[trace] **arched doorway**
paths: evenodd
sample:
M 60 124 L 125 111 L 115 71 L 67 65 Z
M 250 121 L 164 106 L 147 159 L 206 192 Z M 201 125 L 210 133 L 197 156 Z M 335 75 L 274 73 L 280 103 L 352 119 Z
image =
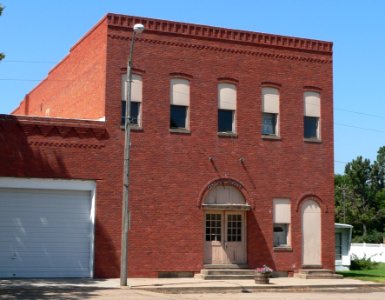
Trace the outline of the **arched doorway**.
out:
M 302 221 L 302 265 L 304 266 L 321 267 L 321 209 L 319 205 L 314 199 L 308 199 L 303 202 L 301 207 Z
M 207 192 L 202 205 L 205 214 L 204 259 L 204 264 L 220 265 L 235 264 L 242 265 L 247 263 L 246 238 L 246 210 L 250 209 L 240 191 L 232 186 L 222 185 L 215 185 Z

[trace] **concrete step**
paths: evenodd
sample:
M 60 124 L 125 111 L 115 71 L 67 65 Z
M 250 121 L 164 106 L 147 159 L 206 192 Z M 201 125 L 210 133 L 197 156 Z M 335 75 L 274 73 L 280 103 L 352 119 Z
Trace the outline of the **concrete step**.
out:
M 208 280 L 250 280 L 254 279 L 254 275 L 205 275 L 203 279 Z
M 341 279 L 344 277 L 341 275 L 337 274 L 336 275 L 334 271 L 327 269 L 300 269 L 299 272 L 294 274 L 294 277 L 298 278 L 309 279 Z
M 254 279 L 254 270 L 248 269 L 237 269 L 231 268 L 229 269 L 202 269 L 200 273 L 195 275 L 195 277 L 208 280 L 243 280 Z
M 202 266 L 204 267 L 202 268 L 207 269 L 249 269 L 249 266 L 246 264 L 206 264 Z
M 254 275 L 254 270 L 248 269 L 204 269 L 200 271 L 202 272 L 200 273 L 207 275 Z

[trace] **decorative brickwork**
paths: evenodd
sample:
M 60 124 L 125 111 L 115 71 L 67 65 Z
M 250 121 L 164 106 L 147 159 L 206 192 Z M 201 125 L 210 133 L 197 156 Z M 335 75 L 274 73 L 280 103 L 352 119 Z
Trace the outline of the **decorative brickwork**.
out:
M 32 141 L 28 143 L 30 146 L 45 147 L 50 147 L 57 148 L 62 147 L 67 148 L 86 149 L 100 149 L 105 147 L 105 145 L 88 144 L 74 143 L 68 143 L 50 142 L 36 141 Z
M 98 140 L 106 138 L 106 128 L 104 123 L 100 122 L 81 120 L 56 119 L 32 117 L 12 117 L 4 115 L 0 115 L 0 120 L 16 123 L 27 136 L 40 135 L 45 137 L 50 136 L 60 136 L 64 138 L 70 136 L 75 136 L 79 138 L 88 137 L 93 137 Z
M 283 59 L 295 61 L 301 61 L 317 63 L 323 63 L 331 64 L 333 60 L 329 59 L 322 59 L 303 56 L 297 55 L 286 55 L 277 53 L 273 53 L 266 51 L 238 50 L 222 47 L 214 47 L 210 46 L 193 44 L 176 42 L 169 42 L 150 39 L 143 39 L 137 38 L 138 42 L 144 42 L 152 44 L 163 44 L 169 46 L 187 48 L 191 48 L 199 50 L 206 50 L 223 53 L 230 53 L 243 55 L 256 56 L 267 57 L 277 59 Z M 129 40 L 129 37 L 113 34 L 115 35 L 109 35 L 109 38 L 116 39 L 125 40 Z
M 283 36 L 252 32 L 229 29 L 208 26 L 175 22 L 162 20 L 158 20 L 113 14 L 108 14 L 107 18 L 109 27 L 132 29 L 134 24 L 139 23 L 143 24 L 147 31 L 163 34 L 168 34 L 181 35 L 186 37 L 201 38 L 205 38 L 235 42 L 248 43 L 265 46 L 272 46 L 277 47 L 298 49 L 308 51 L 328 53 L 332 53 L 332 43 L 322 41 L 307 39 Z

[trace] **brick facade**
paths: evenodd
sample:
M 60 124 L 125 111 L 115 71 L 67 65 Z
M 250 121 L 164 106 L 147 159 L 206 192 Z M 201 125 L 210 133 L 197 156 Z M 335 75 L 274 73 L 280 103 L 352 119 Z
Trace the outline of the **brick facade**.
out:
M 204 212 L 201 206 L 202 196 L 210 183 L 218 179 L 230 178 L 242 186 L 243 194 L 251 208 L 247 213 L 247 261 L 250 268 L 266 264 L 277 270 L 293 272 L 302 267 L 301 202 L 311 196 L 320 204 L 322 220 L 322 268 L 334 269 L 333 116 L 332 63 L 332 43 L 157 20 L 109 14 L 73 48 L 71 52 L 23 102 L 14 115 L 44 116 L 46 112 L 42 107 L 50 107 L 50 116 L 70 118 L 98 119 L 105 116 L 105 122 L 5 116 L 0 121 L 0 138 L 7 147 L 0 155 L 0 176 L 92 179 L 97 180 L 97 196 L 94 276 L 99 277 L 119 277 L 122 180 L 124 132 L 120 127 L 121 107 L 121 74 L 125 73 L 132 25 L 140 21 L 147 28 L 136 40 L 134 55 L 134 71 L 141 74 L 143 81 L 143 129 L 132 131 L 130 205 L 132 225 L 129 237 L 129 276 L 158 276 L 158 272 L 173 271 L 199 272 L 203 265 L 204 247 Z M 182 133 L 169 131 L 170 95 L 170 80 L 174 74 L 184 74 L 190 78 L 190 132 Z M 220 137 L 217 133 L 217 84 L 229 80 L 237 85 L 237 135 Z M 261 88 L 266 85 L 279 87 L 280 94 L 280 139 L 262 138 Z M 289 198 L 291 202 L 291 251 L 278 251 L 273 248 L 273 225 L 272 212 L 273 198 Z M 316 143 L 303 140 L 303 92 L 308 89 L 315 89 L 321 93 L 321 141 Z M 58 78 L 69 78 L 71 83 L 54 80 Z

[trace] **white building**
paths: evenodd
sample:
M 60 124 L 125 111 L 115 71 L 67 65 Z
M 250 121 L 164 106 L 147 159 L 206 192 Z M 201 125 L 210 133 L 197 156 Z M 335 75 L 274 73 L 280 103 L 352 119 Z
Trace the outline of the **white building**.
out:
M 348 224 L 335 223 L 335 270 L 340 271 L 349 270 L 351 262 L 350 252 L 352 233 L 353 226 Z

